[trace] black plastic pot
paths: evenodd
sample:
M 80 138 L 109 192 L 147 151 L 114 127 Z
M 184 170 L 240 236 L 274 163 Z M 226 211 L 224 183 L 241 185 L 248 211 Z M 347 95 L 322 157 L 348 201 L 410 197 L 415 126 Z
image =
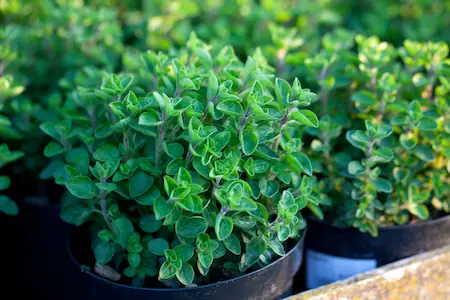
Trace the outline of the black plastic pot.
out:
M 258 270 L 242 276 L 228 280 L 192 288 L 185 288 L 173 289 L 163 288 L 159 289 L 153 288 L 138 288 L 113 282 L 101 277 L 94 273 L 86 270 L 83 270 L 88 281 L 88 295 L 83 295 L 83 299 L 99 299 L 120 300 L 124 299 L 143 300 L 181 300 L 185 299 L 194 300 L 209 300 L 250 299 L 254 300 L 277 299 L 283 298 L 291 295 L 293 284 L 293 278 L 299 269 L 302 262 L 304 239 L 304 234 L 302 239 L 283 257 L 265 267 Z M 69 242 L 69 253 L 72 258 L 74 263 L 80 268 L 80 264 L 77 260 L 77 251 L 79 251 L 76 239 L 76 230 Z
M 20 203 L 19 216 L 9 218 L 2 220 L 8 224 L 7 230 L 1 230 L 6 232 L 4 245 L 8 244 L 6 249 L 8 256 L 2 256 L 5 262 L 9 281 L 5 288 L 13 291 L 15 295 L 30 296 L 46 299 L 67 299 L 67 290 L 73 290 L 74 276 L 79 274 L 78 269 L 74 267 L 67 252 L 66 244 L 67 238 L 70 234 L 72 226 L 62 221 L 59 215 L 60 206 L 56 204 L 39 205 Z
M 450 244 L 450 215 L 441 218 L 410 225 L 392 226 L 379 228 L 379 235 L 375 238 L 367 233 L 362 233 L 358 229 L 338 227 L 321 221 L 311 220 L 308 225 L 308 234 L 306 238 L 306 288 L 313 288 L 352 276 L 389 263 Z

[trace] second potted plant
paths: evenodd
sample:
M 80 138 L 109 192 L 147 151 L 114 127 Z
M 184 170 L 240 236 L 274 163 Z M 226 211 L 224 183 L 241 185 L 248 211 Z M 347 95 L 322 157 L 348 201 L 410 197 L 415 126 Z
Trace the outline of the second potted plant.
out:
M 308 242 L 308 249 L 306 269 L 307 287 L 311 288 L 356 274 L 399 259 L 437 248 L 450 243 L 450 217 L 446 216 L 449 212 L 450 186 L 450 122 L 448 45 L 444 43 L 419 43 L 406 41 L 402 48 L 397 49 L 375 37 L 356 36 L 358 53 L 351 52 L 353 37 L 338 31 L 336 35 L 329 35 L 324 38 L 324 49 L 319 55 L 306 61 L 320 88 L 319 96 L 323 116 L 320 127 L 309 131 L 313 137 L 311 144 L 311 152 L 318 182 L 317 188 L 324 213 L 316 209 L 316 215 L 320 218 L 325 217 L 325 222 L 311 220 Z

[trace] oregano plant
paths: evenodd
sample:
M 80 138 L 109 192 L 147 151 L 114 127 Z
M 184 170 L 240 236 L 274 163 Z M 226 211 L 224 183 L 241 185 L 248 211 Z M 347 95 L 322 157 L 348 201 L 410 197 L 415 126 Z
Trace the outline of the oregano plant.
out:
M 64 121 L 43 123 L 40 128 L 54 139 L 46 147 L 46 155 L 67 162 L 53 173 L 57 183 L 65 186 L 70 193 L 63 200 L 62 219 L 77 225 L 91 224 L 92 236 L 91 245 L 96 261 L 95 270 L 102 275 L 105 268 L 112 268 L 117 276 L 108 277 L 116 279 L 123 275 L 137 286 L 149 284 L 154 277 L 168 286 L 189 286 L 233 277 L 270 263 L 290 249 L 288 241 L 298 239 L 306 225 L 301 213 L 305 207 L 317 208 L 318 198 L 313 189 L 311 161 L 303 151 L 303 136 L 306 128 L 319 126 L 317 116 L 307 108 L 316 97 L 296 79 L 291 83 L 275 76 L 262 55 L 250 57 L 242 64 L 230 46 L 214 51 L 192 34 L 186 48 L 170 55 L 151 51 L 138 55 L 132 51 L 125 56 L 123 72 L 115 74 L 87 70 L 77 78 L 86 86 L 78 86 L 66 100 L 67 114 Z
M 377 236 L 379 226 L 414 223 L 448 213 L 449 178 L 448 125 L 448 95 L 449 71 L 448 44 L 442 43 L 405 41 L 403 47 L 397 48 L 375 37 L 355 36 L 340 29 L 323 37 L 323 47 L 321 52 L 305 61 L 311 77 L 311 85 L 316 84 L 319 90 L 320 106 L 316 108 L 323 115 L 320 127 L 307 129 L 312 138 L 310 145 L 314 170 L 318 172 L 316 190 L 320 195 L 321 203 L 327 217 L 336 224 L 356 227 Z M 322 219 L 324 214 L 319 211 L 315 214 Z M 356 44 L 356 52 L 351 49 Z M 331 44 L 332 39 L 339 42 Z

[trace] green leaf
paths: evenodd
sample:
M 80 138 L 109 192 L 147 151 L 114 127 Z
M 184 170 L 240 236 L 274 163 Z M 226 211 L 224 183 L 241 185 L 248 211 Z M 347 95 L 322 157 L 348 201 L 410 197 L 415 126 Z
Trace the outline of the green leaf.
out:
M 408 119 L 406 115 L 396 115 L 392 117 L 391 122 L 390 120 L 391 125 L 404 125 L 408 123 Z
M 389 180 L 382 178 L 378 178 L 371 181 L 377 191 L 386 193 L 390 193 L 393 191 L 393 187 L 391 182 Z
M 136 269 L 137 268 L 138 268 L 141 262 L 141 258 L 140 254 L 136 253 L 129 253 L 128 256 L 128 261 L 131 267 Z
M 207 99 L 210 100 L 217 95 L 217 94 L 219 90 L 219 81 L 215 73 L 211 71 L 209 73 L 209 78 L 207 92 Z
M 167 154 L 168 155 L 173 158 L 182 158 L 184 153 L 184 148 L 181 144 L 173 142 L 174 143 L 165 143 L 165 151 Z
M 215 229 L 216 234 L 219 241 L 223 241 L 225 239 L 232 233 L 233 229 L 233 222 L 231 218 L 229 217 L 223 217 L 221 218 L 217 218 L 216 222 Z
M 257 209 L 257 205 L 256 202 L 249 198 L 245 197 L 241 197 L 237 199 L 230 199 L 230 206 L 233 211 L 252 211 Z
M 104 190 L 108 192 L 114 191 L 117 187 L 117 185 L 113 183 L 96 183 L 96 185 L 99 189 Z
M 8 176 L 0 176 L 0 190 L 4 190 L 8 188 L 10 185 L 10 180 Z
M 75 176 L 68 180 L 65 184 L 66 187 L 71 194 L 78 198 L 83 199 L 90 199 L 94 197 L 95 196 L 96 188 L 94 183 L 89 177 L 85 176 Z
M 286 163 L 287 161 L 288 166 L 292 171 L 300 173 L 303 172 L 308 175 L 311 176 L 313 171 L 312 167 L 311 162 L 307 156 L 304 153 L 300 152 L 296 152 L 289 154 L 285 155 Z
M 307 206 L 315 216 L 321 220 L 325 219 L 324 218 L 324 214 L 320 207 L 316 205 L 314 205 L 310 203 Z
M 422 118 L 423 114 L 421 110 L 421 106 L 419 102 L 420 101 L 414 100 L 409 105 L 408 113 L 412 120 L 419 120 Z
M 143 216 L 142 216 L 139 222 L 139 225 L 142 230 L 147 233 L 152 233 L 156 232 L 160 229 L 162 225 L 161 221 L 156 219 L 154 215 L 145 215 Z
M 376 96 L 372 93 L 368 91 L 360 91 L 353 94 L 351 100 L 352 98 L 352 101 L 356 102 L 365 107 L 372 106 L 376 104 L 377 102 Z
M 419 204 L 421 205 L 414 205 L 409 208 L 410 213 L 416 216 L 422 220 L 424 220 L 428 219 L 429 215 L 429 211 L 427 207 L 423 204 Z
M 170 196 L 173 190 L 177 188 L 178 186 L 177 182 L 171 177 L 169 176 L 164 176 L 164 188 L 168 196 Z
M 263 180 L 265 181 L 260 181 L 260 188 L 261 194 L 262 194 L 270 198 L 273 198 L 279 191 L 279 184 L 275 181 L 271 181 Z
M 255 156 L 266 159 L 273 160 L 278 160 L 279 158 L 278 154 L 273 150 L 265 144 L 259 144 L 256 150 L 255 151 Z
M 67 150 L 59 144 L 55 142 L 51 142 L 45 147 L 44 151 L 44 155 L 47 157 L 52 157 L 63 153 Z
M 136 269 L 130 266 L 129 266 L 124 269 L 124 275 L 130 278 L 131 278 L 135 276 L 136 276 Z
M 254 166 L 253 168 L 253 163 L 254 161 L 252 157 L 251 157 L 245 162 L 244 167 L 245 170 L 249 176 L 253 176 L 255 175 Z
M 285 251 L 283 246 L 278 240 L 274 239 L 272 240 L 270 240 L 269 244 L 268 244 L 271 249 L 278 255 L 280 256 L 284 256 L 285 255 Z
M 174 206 L 174 207 L 171 211 L 165 218 L 163 224 L 165 226 L 174 225 L 178 220 L 181 216 L 183 212 L 181 208 L 177 206 Z
M 186 263 L 184 263 L 181 269 L 176 272 L 176 276 L 179 281 L 184 285 L 187 286 L 191 284 L 193 280 L 194 276 L 194 272 L 193 268 L 190 264 Z
M 151 109 L 147 109 L 147 111 L 140 115 L 138 123 L 139 125 L 150 126 L 157 126 L 163 123 L 159 114 L 155 110 Z
M 172 210 L 173 210 L 175 206 L 175 202 L 171 201 L 166 201 L 163 197 L 159 197 L 155 200 L 154 205 L 154 210 L 155 216 L 157 220 L 160 220 L 170 214 Z
M 159 280 L 169 280 L 173 278 L 176 274 L 177 270 L 169 261 L 165 261 L 161 266 L 159 272 Z
M 191 259 L 194 254 L 194 249 L 192 246 L 185 244 L 180 244 L 174 248 L 174 250 L 177 255 L 177 257 L 181 259 L 183 263 L 185 263 Z
M 116 250 L 115 243 L 111 243 L 99 242 L 94 249 L 94 253 L 96 261 L 97 262 L 101 264 L 106 264 L 110 262 L 114 255 Z
M 269 168 L 270 167 L 270 163 L 264 160 L 254 160 L 253 164 L 253 168 L 255 172 L 257 174 L 266 172 Z
M 143 171 L 137 171 L 133 176 L 130 181 L 129 184 L 129 190 L 130 196 L 134 198 L 142 195 L 149 190 L 152 186 L 154 181 L 153 177 L 149 175 Z
M 291 233 L 291 231 L 289 227 L 282 224 L 277 224 L 277 234 L 278 240 L 282 242 L 286 241 L 289 237 Z
M 384 147 L 377 150 L 375 150 L 371 153 L 374 155 L 379 157 L 378 158 L 382 159 L 382 160 L 387 162 L 393 159 L 394 157 L 393 151 L 390 149 L 386 147 Z
M 419 130 L 426 131 L 433 131 L 437 129 L 438 128 L 438 124 L 437 123 L 433 118 L 428 117 L 424 117 L 420 119 L 420 122 L 418 126 Z
M 426 162 L 431 162 L 435 160 L 435 155 L 432 149 L 428 146 L 422 145 L 418 145 L 420 146 L 416 146 L 413 151 L 414 155 L 420 159 Z
M 347 131 L 346 136 L 347 141 L 355 147 L 364 151 L 366 147 L 370 142 L 368 137 L 363 131 L 359 130 L 351 130 Z
M 119 218 L 119 219 L 112 221 L 112 224 L 113 230 L 115 234 L 117 243 L 119 243 L 122 247 L 126 249 L 128 246 L 128 239 L 130 235 L 134 232 L 134 228 L 132 223 L 131 222 L 131 221 L 124 217 Z
M 177 204 L 181 206 L 184 210 L 196 213 L 201 213 L 203 209 L 203 202 L 201 198 L 197 195 L 193 195 L 184 198 L 178 201 Z
M 187 169 L 183 168 L 180 168 L 177 174 L 176 180 L 178 184 L 182 184 L 183 182 L 188 184 L 192 184 L 192 177 Z
M 8 215 L 14 215 L 12 216 L 18 215 L 19 211 L 19 209 L 16 203 L 8 197 L 3 195 L 0 195 L 0 211 Z
M 205 243 L 207 247 L 206 249 L 207 251 L 212 253 L 213 252 L 217 250 L 219 246 L 219 242 L 218 242 L 215 240 L 210 240 Z
M 208 226 L 206 222 L 204 221 L 202 217 L 189 217 L 183 216 L 177 221 L 176 226 L 176 231 L 179 236 L 186 238 L 196 238 L 199 233 L 205 232 Z
M 254 237 L 254 238 L 250 240 L 246 247 L 246 251 L 243 256 L 242 259 L 243 263 L 240 266 L 241 271 L 243 271 L 247 269 L 252 266 L 252 265 L 258 261 L 260 255 L 261 255 L 266 251 L 267 247 L 267 246 L 266 242 L 262 239 L 258 237 Z
M 105 144 L 94 152 L 93 157 L 94 159 L 99 161 L 104 162 L 110 159 L 120 159 L 121 156 L 117 147 L 113 145 L 109 144 Z
M 153 239 L 148 242 L 148 247 L 150 251 L 154 254 L 158 256 L 164 256 L 167 249 L 169 249 L 169 245 L 167 241 L 165 239 L 161 238 L 155 238 L 157 239 Z
M 417 138 L 414 136 L 409 136 L 405 134 L 401 134 L 400 137 L 400 142 L 403 147 L 407 150 L 410 150 L 414 148 L 417 144 Z
M 231 252 L 236 255 L 240 255 L 241 253 L 241 245 L 239 239 L 234 234 L 230 234 L 228 237 L 223 240 L 223 242 L 226 248 Z
M 290 103 L 293 99 L 293 91 L 291 87 L 287 81 L 283 79 L 279 78 L 276 78 L 275 83 L 275 94 L 277 99 L 280 104 L 286 105 Z
M 298 110 L 300 111 L 293 112 L 289 115 L 295 120 L 296 120 L 302 124 L 303 124 L 310 127 L 318 128 L 319 124 L 319 121 L 316 115 L 316 114 L 309 110 Z
M 222 150 L 228 143 L 231 135 L 229 131 L 224 131 L 217 133 L 212 139 L 214 142 L 214 151 L 218 152 Z
M 105 229 L 103 229 L 99 231 L 97 235 L 102 241 L 106 243 L 110 241 L 113 237 L 113 233 L 109 230 Z
M 240 136 L 241 146 L 242 144 L 242 149 L 245 155 L 251 155 L 256 149 L 258 145 L 259 140 L 258 136 L 255 132 L 249 131 L 244 131 L 246 132 L 241 132 Z
M 227 250 L 223 244 L 224 243 L 218 242 L 218 247 L 214 250 L 212 254 L 214 259 L 218 259 L 222 257 L 226 254 Z
M 197 256 L 200 263 L 204 268 L 209 269 L 212 264 L 213 260 L 213 256 L 211 252 L 198 252 Z
M 156 187 L 152 187 L 151 189 L 141 196 L 137 197 L 136 196 L 136 200 L 139 204 L 147 206 L 151 206 L 155 204 L 156 199 L 160 197 L 160 193 L 158 189 Z
M 238 101 L 232 100 L 225 100 L 217 105 L 216 109 L 227 115 L 235 116 L 239 116 L 243 115 L 244 111 L 241 105 Z
M 359 161 L 351 161 L 348 165 L 348 172 L 353 175 L 360 175 L 364 174 L 365 170 L 365 169 L 361 164 Z

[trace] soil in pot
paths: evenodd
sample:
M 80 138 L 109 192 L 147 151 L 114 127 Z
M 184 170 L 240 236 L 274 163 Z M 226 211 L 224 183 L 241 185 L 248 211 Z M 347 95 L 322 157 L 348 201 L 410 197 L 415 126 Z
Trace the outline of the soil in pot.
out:
M 115 300 L 129 299 L 138 300 L 142 299 L 165 300 L 200 299 L 209 300 L 229 300 L 231 296 L 235 299 L 252 299 L 259 300 L 280 299 L 291 295 L 293 286 L 293 278 L 298 271 L 302 262 L 304 239 L 304 234 L 299 242 L 293 245 L 287 254 L 267 266 L 242 276 L 213 283 L 194 287 L 173 289 L 167 288 L 155 288 L 154 286 L 162 287 L 157 283 L 148 288 L 138 288 L 126 284 L 114 282 L 99 276 L 93 271 L 84 269 L 83 265 L 92 266 L 95 261 L 88 245 L 86 245 L 87 235 L 87 228 L 76 228 L 68 244 L 68 249 L 75 265 L 82 269 L 87 283 L 87 294 L 83 295 L 83 299 L 106 299 Z
M 325 222 L 311 220 L 308 225 L 308 234 L 306 238 L 305 267 L 306 288 L 314 288 L 353 276 L 386 264 L 424 252 L 436 249 L 450 244 L 450 215 L 436 219 L 408 225 L 380 227 L 378 237 L 374 238 L 370 234 L 361 232 L 355 228 L 348 228 L 338 227 Z

